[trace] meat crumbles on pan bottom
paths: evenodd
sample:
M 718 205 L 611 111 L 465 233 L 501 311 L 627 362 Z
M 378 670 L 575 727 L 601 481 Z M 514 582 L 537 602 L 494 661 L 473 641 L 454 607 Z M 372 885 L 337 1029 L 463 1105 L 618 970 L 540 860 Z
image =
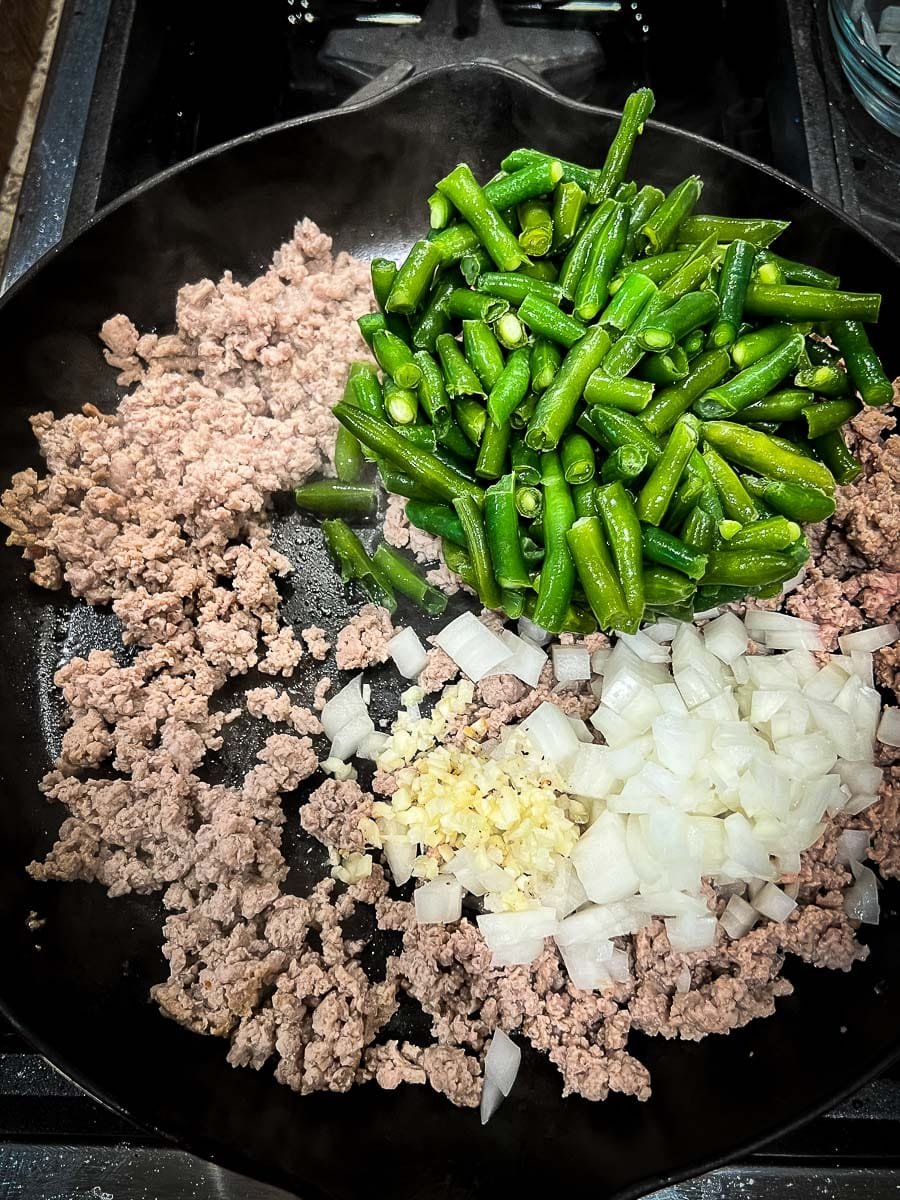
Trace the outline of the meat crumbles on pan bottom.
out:
M 627 1050 L 630 1029 L 693 1041 L 771 1014 L 792 985 L 780 973 L 789 953 L 817 966 L 847 970 L 866 954 L 840 904 L 852 876 L 836 862 L 836 839 L 847 824 L 872 831 L 872 857 L 884 875 L 900 875 L 897 753 L 884 746 L 885 781 L 878 805 L 831 825 L 791 878 L 800 905 L 782 925 L 766 921 L 742 938 L 690 954 L 672 953 L 662 922 L 654 920 L 630 940 L 631 979 L 599 994 L 573 988 L 551 941 L 531 965 L 497 969 L 475 924 L 465 917 L 455 926 L 417 925 L 411 903 L 391 897 L 381 867 L 347 889 L 326 878 L 304 897 L 282 891 L 288 868 L 282 853 L 283 797 L 317 772 L 318 717 L 279 686 L 256 687 L 232 710 L 211 707 L 228 680 L 252 670 L 289 678 L 303 660 L 323 661 L 332 649 L 326 630 L 311 626 L 298 635 L 280 620 L 277 580 L 292 569 L 270 538 L 271 496 L 328 467 L 336 427 L 330 409 L 341 397 L 348 362 L 364 353 L 354 319 L 372 306 L 367 270 L 305 219 L 259 278 L 244 286 L 230 277 L 187 285 L 178 293 L 174 334 L 141 334 L 125 315 L 113 316 L 101 329 L 107 359 L 128 391 L 114 413 L 37 414 L 32 420 L 47 472 L 21 471 L 2 498 L 0 517 L 30 565 L 34 583 L 113 608 L 133 656 L 125 663 L 105 649 L 64 663 L 55 676 L 69 715 L 60 753 L 41 790 L 66 810 L 57 841 L 45 860 L 28 868 L 37 879 L 97 881 L 113 896 L 161 891 L 167 911 L 164 947 L 170 977 L 152 991 L 164 1014 L 196 1031 L 228 1039 L 232 1065 L 273 1069 L 278 1080 L 301 1092 L 347 1090 L 356 1082 L 427 1083 L 459 1105 L 478 1105 L 485 1045 L 496 1028 L 521 1035 L 556 1064 L 567 1093 L 599 1101 L 615 1090 L 643 1099 L 650 1095 L 649 1071 Z M 824 635 L 896 619 L 900 586 L 900 443 L 890 414 L 869 409 L 853 423 L 863 479 L 840 492 L 835 518 L 812 531 L 816 565 L 783 607 L 822 625 Z M 301 824 L 333 850 L 355 850 L 374 797 L 355 783 L 320 779 L 301 812 Z M 485 680 L 466 722 L 480 720 L 489 738 L 549 697 L 570 713 L 587 712 L 592 698 L 575 690 L 555 692 L 549 675 L 533 691 L 504 676 Z M 239 787 L 208 784 L 197 773 L 242 712 L 274 726 Z M 388 614 L 369 604 L 336 636 L 336 666 L 352 671 L 385 661 L 393 628 Z M 373 906 L 380 928 L 402 933 L 402 947 L 375 983 L 359 962 L 363 943 L 343 931 L 359 905 Z M 406 996 L 430 1016 L 435 1044 L 425 1047 L 378 1036 Z M 425 562 L 435 554 L 433 540 L 408 526 L 402 501 L 391 500 L 384 535 Z M 432 648 L 419 684 L 436 693 L 458 673 L 443 651 Z M 891 693 L 900 691 L 900 652 L 892 646 L 876 655 L 877 681 Z M 372 790 L 388 796 L 396 785 L 390 773 L 377 771 Z M 432 580 L 454 592 L 460 581 L 436 566 Z M 322 677 L 311 704 L 320 710 L 332 680 Z M 720 912 L 726 901 L 709 890 L 710 905 Z

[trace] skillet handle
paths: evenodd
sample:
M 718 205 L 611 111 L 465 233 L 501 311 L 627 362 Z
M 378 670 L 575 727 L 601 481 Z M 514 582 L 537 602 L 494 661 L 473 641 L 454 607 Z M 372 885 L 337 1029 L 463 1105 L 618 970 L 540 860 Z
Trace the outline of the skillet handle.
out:
M 589 32 L 514 27 L 504 23 L 495 0 L 481 0 L 477 32 L 470 37 L 459 37 L 458 0 L 431 0 L 419 23 L 393 26 L 368 24 L 330 33 L 318 55 L 323 66 L 359 86 L 357 91 L 343 103 L 349 107 L 373 103 L 414 75 L 451 66 L 492 66 L 505 68 L 553 92 L 552 77 L 591 79 L 604 65 L 599 41 Z

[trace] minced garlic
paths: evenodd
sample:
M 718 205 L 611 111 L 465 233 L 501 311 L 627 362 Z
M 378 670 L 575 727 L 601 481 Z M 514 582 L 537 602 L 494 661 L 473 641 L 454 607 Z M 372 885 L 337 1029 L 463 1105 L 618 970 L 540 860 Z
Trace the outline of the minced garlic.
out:
M 374 803 L 372 815 L 381 835 L 417 844 L 423 852 L 414 861 L 412 873 L 416 879 L 433 880 L 459 849 L 472 852 L 485 869 L 495 868 L 485 902 L 486 908 L 512 910 L 531 907 L 550 883 L 559 857 L 570 854 L 589 815 L 584 805 L 566 794 L 558 778 L 543 759 L 533 751 L 525 734 L 515 733 L 490 749 L 476 742 L 464 747 L 439 742 L 453 720 L 467 711 L 472 699 L 472 685 L 466 681 L 446 691 L 429 718 L 413 719 L 402 711 L 378 760 L 379 768 L 394 772 L 400 786 L 389 799 Z M 485 730 L 474 727 L 462 731 L 472 739 L 484 736 Z

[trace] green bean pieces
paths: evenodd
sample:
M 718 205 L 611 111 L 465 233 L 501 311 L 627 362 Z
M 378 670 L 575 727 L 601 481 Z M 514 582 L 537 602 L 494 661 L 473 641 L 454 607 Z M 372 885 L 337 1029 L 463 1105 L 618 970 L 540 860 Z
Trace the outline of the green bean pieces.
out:
M 583 189 L 574 180 L 559 183 L 554 194 L 552 213 L 553 234 L 552 249 L 556 252 L 566 247 L 575 235 L 582 215 L 587 198 Z
M 431 616 L 439 616 L 445 611 L 448 601 L 447 595 L 427 582 L 406 557 L 382 541 L 377 548 L 373 556 L 373 563 L 382 576 L 395 591 L 405 596 Z
M 446 538 L 462 546 L 466 545 L 465 535 L 458 517 L 451 506 L 444 504 L 411 499 L 406 506 L 405 512 L 408 520 L 413 526 L 440 538 Z
M 628 482 L 637 478 L 646 468 L 648 459 L 646 450 L 642 447 L 635 445 L 624 445 L 618 447 L 606 458 L 601 467 L 600 478 L 603 483 L 611 483 L 619 481 Z
M 448 395 L 454 399 L 464 396 L 476 396 L 485 397 L 486 393 L 477 375 L 466 360 L 455 339 L 449 334 L 442 334 L 436 340 L 436 348 L 443 372 Z
M 357 536 L 341 518 L 335 517 L 322 521 L 322 530 L 327 547 L 338 564 L 342 580 L 346 582 L 359 582 L 372 602 L 392 613 L 396 611 L 397 603 L 392 586 L 370 557 Z
M 473 368 L 485 390 L 489 392 L 495 386 L 503 371 L 504 365 L 503 353 L 491 329 L 483 320 L 464 320 L 462 324 L 463 332 L 463 350 L 465 359 Z
M 533 584 L 522 552 L 518 514 L 515 504 L 515 480 L 512 473 L 508 473 L 485 491 L 484 522 L 495 578 L 502 588 L 530 588 Z
M 709 332 L 709 345 L 713 348 L 726 347 L 734 342 L 743 317 L 744 300 L 753 267 L 755 248 L 751 242 L 740 237 L 731 242 L 726 250 L 719 276 L 718 289 L 720 304 L 719 317 Z
M 726 374 L 730 365 L 728 353 L 722 349 L 706 352 L 691 363 L 689 374 L 681 381 L 656 393 L 640 415 L 641 421 L 652 434 L 661 435 L 669 431 L 683 413 L 687 412 L 696 400 L 717 384 Z
M 831 494 L 834 490 L 834 479 L 828 469 L 820 463 L 797 452 L 789 452 L 764 433 L 725 421 L 712 421 L 704 424 L 702 430 L 704 439 L 730 461 L 768 478 L 809 485 Z
M 519 204 L 517 208 L 517 215 L 520 227 L 518 242 L 527 255 L 540 257 L 550 252 L 553 236 L 553 222 L 549 205 L 538 199 L 530 199 Z
M 762 316 L 793 321 L 803 320 L 826 321 L 846 319 L 872 323 L 878 320 L 881 298 L 878 293 L 861 293 L 795 285 L 768 285 L 751 282 L 747 289 L 745 299 L 745 311 L 752 316 Z
M 608 630 L 627 629 L 633 625 L 606 541 L 598 516 L 583 516 L 574 521 L 566 531 L 567 546 L 585 596 L 601 628 Z M 543 623 L 535 616 L 538 625 Z M 542 580 L 547 566 L 541 573 Z
M 561 445 L 561 458 L 566 482 L 573 485 L 589 482 L 594 476 L 596 468 L 594 451 L 589 439 L 576 430 L 566 435 Z
M 688 460 L 696 448 L 698 440 L 698 424 L 687 414 L 680 418 L 674 427 L 661 456 L 639 494 L 637 501 L 637 511 L 641 521 L 656 525 L 660 524 L 677 487 Z
M 687 243 L 699 243 L 711 236 L 719 243 L 730 243 L 736 240 L 743 240 L 749 242 L 757 249 L 766 248 L 789 227 L 789 222 L 762 218 L 738 218 L 707 215 L 695 215 L 685 220 L 678 231 L 679 241 Z
M 845 359 L 847 370 L 865 405 L 878 406 L 891 403 L 893 396 L 893 386 L 870 342 L 867 334 L 859 320 L 846 319 L 832 321 L 829 331 Z
M 631 378 L 612 379 L 605 374 L 601 367 L 592 372 L 584 388 L 584 398 L 587 405 L 605 404 L 634 413 L 641 413 L 650 402 L 654 392 L 654 385 L 648 381 Z
M 627 632 L 637 631 L 643 617 L 645 600 L 643 575 L 641 526 L 632 500 L 621 482 L 617 481 L 596 488 L 593 501 L 602 520 L 608 542 L 614 557 L 628 618 L 619 618 L 615 628 Z
M 441 263 L 440 253 L 431 242 L 420 240 L 415 243 L 395 276 L 384 306 L 387 312 L 406 314 L 412 313 L 419 305 L 431 285 L 436 272 Z
M 862 472 L 862 464 L 850 451 L 839 429 L 834 429 L 814 439 L 813 446 L 816 452 L 839 484 L 846 485 L 853 482 Z
M 535 294 L 528 294 L 518 309 L 518 317 L 535 335 L 551 340 L 569 348 L 584 336 L 586 329 L 581 321 L 563 312 L 558 306 Z
M 526 443 L 538 451 L 554 449 L 572 418 L 590 374 L 599 366 L 610 345 L 609 335 L 598 325 L 587 330 L 586 335 L 568 351 L 556 378 L 540 397 L 533 417 L 527 428 Z
M 749 404 L 767 395 L 795 368 L 803 346 L 803 336 L 795 332 L 783 343 L 729 380 L 707 391 L 694 407 L 698 415 L 705 419 L 714 419 L 733 415 Z
M 500 271 L 514 271 L 522 263 L 527 261 L 527 257 L 513 234 L 496 209 L 487 198 L 467 164 L 459 164 L 451 173 L 437 183 L 437 189 L 449 199 L 475 232 L 479 240 Z
M 653 252 L 659 253 L 667 249 L 675 238 L 676 233 L 699 200 L 703 185 L 698 176 L 690 176 L 671 191 L 643 225 L 642 232 Z
M 531 350 L 531 373 L 532 389 L 539 394 L 548 388 L 558 372 L 562 359 L 562 355 L 555 342 L 543 337 L 536 337 Z
M 339 480 L 327 479 L 303 484 L 295 489 L 294 494 L 295 501 L 298 507 L 312 513 L 333 516 L 371 516 L 375 511 L 376 497 L 374 488 L 369 485 L 343 482 Z
M 564 478 L 560 455 L 553 450 L 542 455 L 542 488 L 544 497 L 543 520 L 543 537 L 545 548 L 545 558 L 541 569 L 537 595 L 530 618 L 541 627 L 555 633 L 563 630 L 575 583 L 575 567 L 567 536 L 575 521 L 575 511 L 570 489 Z
M 421 369 L 414 361 L 412 351 L 399 337 L 386 330 L 375 331 L 372 342 L 373 353 L 383 371 L 392 378 L 395 384 L 401 388 L 416 388 L 421 378 Z
M 695 581 L 701 580 L 706 570 L 707 564 L 707 556 L 672 534 L 653 526 L 643 525 L 640 529 L 643 555 L 649 561 L 679 571 Z

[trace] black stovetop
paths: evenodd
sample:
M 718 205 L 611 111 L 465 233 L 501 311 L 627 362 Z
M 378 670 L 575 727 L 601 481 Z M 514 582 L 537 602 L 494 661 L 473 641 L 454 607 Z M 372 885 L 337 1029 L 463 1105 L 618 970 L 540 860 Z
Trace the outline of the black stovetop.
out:
M 266 0 L 239 15 L 209 0 L 67 0 L 6 265 L 7 285 L 47 249 L 123 192 L 197 152 L 258 128 L 338 105 L 384 68 L 396 79 L 411 69 L 462 56 L 498 61 L 540 74 L 570 96 L 615 108 L 632 87 L 647 83 L 656 90 L 658 118 L 726 143 L 777 167 L 844 208 L 900 253 L 900 142 L 876 126 L 848 92 L 828 37 L 824 0 L 568 0 L 502 0 L 497 6 L 506 26 L 474 0 Z M 21 1200 L 274 1200 L 283 1195 L 163 1145 L 84 1095 L 0 1022 L 0 1195 Z M 900 1191 L 900 1067 L 833 1111 L 735 1165 L 656 1194 L 658 1200 L 782 1200 L 786 1197 L 881 1200 Z

